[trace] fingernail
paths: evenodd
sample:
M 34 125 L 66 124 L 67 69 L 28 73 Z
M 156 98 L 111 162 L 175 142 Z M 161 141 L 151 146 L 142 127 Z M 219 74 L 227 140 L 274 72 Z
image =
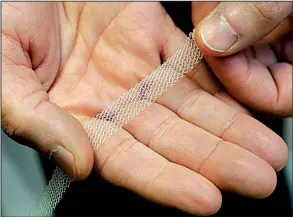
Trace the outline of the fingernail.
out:
M 231 46 L 235 44 L 238 39 L 238 36 L 234 33 L 233 32 L 231 28 L 226 22 L 224 18 L 218 14 L 214 14 L 209 18 L 202 23 L 201 28 L 201 32 L 200 32 L 202 40 L 206 46 L 215 51 L 222 52 L 228 50 Z
M 76 178 L 76 173 L 74 165 L 74 159 L 72 154 L 67 150 L 63 147 L 59 145 L 54 145 L 56 144 L 52 145 L 51 152 L 49 158 L 52 158 L 61 169 L 73 180 L 77 179 Z

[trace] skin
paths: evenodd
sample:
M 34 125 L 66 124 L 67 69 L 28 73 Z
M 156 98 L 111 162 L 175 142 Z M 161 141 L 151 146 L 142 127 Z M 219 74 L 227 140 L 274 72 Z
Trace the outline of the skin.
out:
M 240 102 L 259 112 L 272 116 L 279 117 L 288 117 L 292 116 L 292 81 L 292 62 L 292 2 L 287 2 L 192 2 L 192 20 L 195 27 L 196 25 L 196 42 L 204 54 L 208 63 L 218 78 L 232 96 Z M 237 42 L 229 49 L 224 52 L 218 52 L 209 48 L 205 45 L 200 33 L 201 26 L 214 13 L 221 14 L 238 37 Z M 211 40 L 218 40 L 215 34 Z
M 11 137 L 48 155 L 55 144 L 69 151 L 73 157 L 61 157 L 62 149 L 56 150 L 54 161 L 74 179 L 79 180 L 86 178 L 92 169 L 108 181 L 116 185 L 124 187 L 152 201 L 198 215 L 209 215 L 217 212 L 221 205 L 221 190 L 228 191 L 254 198 L 262 198 L 271 194 L 276 184 L 276 172 L 285 165 L 287 158 L 287 149 L 283 140 L 277 135 L 261 123 L 254 119 L 246 108 L 236 101 L 225 91 L 209 68 L 202 62 L 152 105 L 124 127 L 121 131 L 99 146 L 93 154 L 88 137 L 82 126 L 94 115 L 100 112 L 127 90 L 147 75 L 184 43 L 185 35 L 175 25 L 159 3 L 20 3 L 3 3 L 2 54 L 3 71 L 2 110 L 2 129 Z

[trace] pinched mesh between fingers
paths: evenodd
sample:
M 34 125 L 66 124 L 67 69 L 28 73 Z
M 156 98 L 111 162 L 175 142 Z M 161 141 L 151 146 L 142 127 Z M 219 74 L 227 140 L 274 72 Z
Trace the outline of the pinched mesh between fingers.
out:
M 123 127 L 127 123 L 149 106 L 160 96 L 178 81 L 184 74 L 191 70 L 196 63 L 202 59 L 202 54 L 194 42 L 193 35 L 191 32 L 190 37 L 187 37 L 183 47 L 179 49 L 161 65 L 145 78 L 133 87 L 99 114 L 86 123 L 85 128 L 93 148 L 95 150 L 109 138 Z M 70 186 L 71 181 L 61 169 L 56 168 L 52 177 L 42 196 L 30 213 L 31 216 L 46 216 L 51 215 L 57 205 L 60 201 L 67 188 Z

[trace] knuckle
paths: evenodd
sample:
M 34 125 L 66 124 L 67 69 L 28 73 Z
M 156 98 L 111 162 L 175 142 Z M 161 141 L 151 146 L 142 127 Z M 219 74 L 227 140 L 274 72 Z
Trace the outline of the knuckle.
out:
M 253 2 L 251 3 L 253 11 L 257 14 L 258 18 L 259 17 L 267 22 L 275 21 L 280 19 L 280 14 L 283 13 L 286 8 L 286 4 L 285 4 L 281 2 Z
M 22 119 L 19 119 L 15 112 L 14 108 L 7 104 L 9 103 L 5 102 L 5 100 L 3 106 L 2 104 L 1 119 L 1 127 L 3 131 L 8 137 L 17 142 L 24 145 L 30 146 L 27 142 L 29 137 L 27 133 L 27 129 L 26 129 L 24 124 L 26 121 Z
M 23 131 L 22 131 L 20 126 L 19 125 L 14 123 L 11 119 L 11 117 L 10 113 L 6 113 L 8 114 L 2 115 L 2 129 L 4 133 L 8 136 L 13 139 L 16 138 L 21 137 L 22 134 L 23 136 Z
M 161 123 L 157 129 L 153 131 L 153 132 L 148 143 L 148 146 L 151 148 L 157 144 L 159 144 L 164 143 L 164 139 L 168 137 L 172 131 L 179 122 L 180 120 L 176 115 L 172 115 Z

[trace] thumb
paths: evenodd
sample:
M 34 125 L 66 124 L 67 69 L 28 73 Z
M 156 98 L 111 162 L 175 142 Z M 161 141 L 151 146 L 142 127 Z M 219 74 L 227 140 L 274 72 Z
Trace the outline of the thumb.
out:
M 206 55 L 218 56 L 229 55 L 242 50 L 248 47 L 268 34 L 276 28 L 292 11 L 292 2 L 221 2 L 200 22 L 196 26 L 195 38 L 198 45 Z
M 48 95 L 46 91 L 41 89 L 42 85 L 37 82 L 33 79 L 35 75 L 32 69 L 20 67 L 10 67 L 10 71 L 15 71 L 11 73 L 4 68 L 3 76 L 2 105 L 2 128 L 6 134 L 22 144 L 29 146 L 52 158 L 63 171 L 68 174 L 71 179 L 78 180 L 86 178 L 91 171 L 93 164 L 93 152 L 87 135 L 82 125 L 71 115 L 56 105 L 49 101 Z M 30 86 L 24 86 L 23 80 L 14 78 L 16 74 L 21 74 L 25 77 L 31 79 L 25 83 Z

